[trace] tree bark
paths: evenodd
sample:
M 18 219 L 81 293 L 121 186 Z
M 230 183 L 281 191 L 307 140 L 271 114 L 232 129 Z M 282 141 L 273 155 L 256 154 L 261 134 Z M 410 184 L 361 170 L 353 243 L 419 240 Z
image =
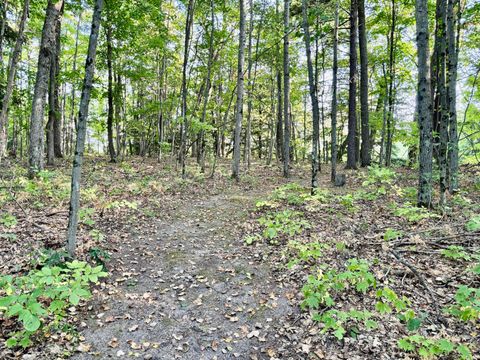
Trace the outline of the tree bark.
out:
M 457 39 L 459 39 L 460 28 L 456 26 L 456 21 L 454 9 L 455 0 L 448 0 L 447 15 L 447 30 L 448 38 L 447 55 L 448 61 L 447 65 L 448 77 L 448 90 L 449 134 L 449 147 L 448 158 L 449 162 L 448 166 L 449 172 L 449 190 L 452 194 L 458 191 L 458 169 L 459 165 L 458 150 L 458 137 L 457 122 L 456 99 L 457 67 L 458 69 L 458 53 L 459 45 Z M 460 21 L 461 9 L 459 4 L 458 8 L 458 17 Z M 457 36 L 454 36 L 457 28 Z
M 290 148 L 290 113 L 289 109 L 290 103 L 290 72 L 289 49 L 290 13 L 290 0 L 284 0 L 284 39 L 283 58 L 284 80 L 284 97 L 283 101 L 284 105 L 284 138 L 283 175 L 286 179 L 289 177 Z
M 277 161 L 281 161 L 283 158 L 283 142 L 284 138 L 283 133 L 283 109 L 282 82 L 281 61 L 280 48 L 277 42 L 276 49 L 276 57 L 277 65 L 276 63 L 277 71 L 276 77 L 277 85 L 277 113 L 276 136 L 276 155 Z M 279 16 L 279 2 L 280 1 L 276 0 L 276 10 L 275 8 L 276 18 L 280 17 Z
M 303 20 L 304 38 L 306 50 L 309 87 L 309 89 L 312 107 L 313 134 L 312 139 L 312 175 L 311 179 L 312 195 L 318 187 L 318 178 L 317 180 L 319 166 L 318 153 L 319 125 L 319 112 L 317 92 L 313 68 L 311 56 L 310 39 L 310 33 L 308 21 L 308 15 L 307 0 L 302 0 L 302 10 Z
M 395 128 L 394 121 L 394 104 L 395 96 L 394 92 L 395 72 L 395 41 L 396 19 L 396 4 L 395 0 L 391 0 L 391 23 L 389 39 L 390 39 L 389 45 L 389 74 L 388 81 L 389 79 L 388 92 L 388 108 L 386 130 L 387 134 L 385 154 L 385 164 L 387 167 L 391 165 L 391 160 L 393 144 L 393 133 Z
M 237 90 L 236 115 L 234 138 L 234 147 L 233 162 L 232 177 L 237 181 L 239 181 L 239 173 L 241 150 L 241 133 L 242 129 L 243 107 L 244 85 L 244 75 L 243 70 L 244 66 L 245 38 L 245 15 L 244 0 L 239 0 L 240 19 L 239 20 L 239 46 L 238 55 L 237 78 Z
M 55 5 L 52 0 L 49 0 L 47 7 L 40 45 L 35 86 L 32 102 L 32 110 L 30 120 L 29 168 L 29 177 L 32 178 L 36 176 L 39 171 L 43 170 L 44 166 L 43 151 L 43 122 L 46 96 L 49 82 L 52 54 L 55 48 L 55 21 L 63 5 L 63 0 L 59 0 Z
M 331 181 L 335 183 L 336 176 L 337 152 L 337 87 L 338 65 L 338 33 L 339 11 L 339 0 L 337 0 L 335 8 L 334 33 L 333 34 L 333 53 L 332 76 L 332 94 L 331 117 Z
M 108 79 L 108 102 L 107 125 L 107 132 L 108 150 L 110 158 L 110 162 L 114 163 L 117 161 L 113 138 L 114 105 L 113 77 L 113 69 L 112 60 L 113 56 L 112 39 L 112 32 L 111 25 L 108 25 L 106 33 L 107 51 L 107 57 Z
M 77 138 L 72 171 L 71 192 L 69 212 L 68 230 L 67 235 L 67 250 L 71 256 L 75 256 L 76 242 L 76 236 L 78 224 L 78 213 L 80 201 L 80 189 L 81 169 L 83 161 L 83 156 L 85 145 L 89 104 L 93 81 L 98 37 L 101 20 L 101 14 L 104 4 L 103 0 L 96 0 L 92 20 L 91 30 L 85 67 L 85 75 L 79 109 Z
M 14 88 L 14 82 L 17 65 L 21 55 L 22 46 L 24 42 L 24 32 L 29 10 L 29 0 L 25 0 L 19 24 L 17 38 L 11 55 L 9 60 L 7 82 L 4 96 L 1 103 L 0 122 L 0 160 L 6 156 L 7 143 L 8 113 L 9 102 Z
M 357 0 L 351 0 L 350 19 L 350 52 L 349 56 L 350 60 L 349 79 L 349 98 L 348 131 L 347 165 L 346 166 L 347 169 L 357 169 L 356 159 L 357 161 L 356 146 L 357 119 L 356 117 L 356 100 L 357 68 L 357 50 L 356 46 L 357 28 Z
M 420 138 L 419 149 L 419 174 L 418 197 L 418 206 L 431 207 L 432 201 L 432 109 L 429 72 L 429 40 L 428 17 L 428 0 L 417 0 L 415 6 L 418 67 L 417 99 L 419 134 Z
M 183 120 L 181 128 L 181 132 L 180 159 L 182 170 L 182 178 L 186 178 L 186 159 L 187 143 L 188 129 L 187 106 L 187 71 L 189 52 L 190 40 L 193 22 L 195 2 L 195 0 L 189 0 L 188 4 L 187 13 L 186 25 L 185 30 L 185 43 L 183 64 L 182 71 L 182 99 L 181 116 Z
M 368 61 L 367 42 L 366 31 L 365 8 L 365 0 L 358 0 L 359 37 L 360 59 L 360 92 L 361 114 L 361 166 L 364 167 L 369 166 L 371 162 L 371 152 L 370 137 L 369 120 L 368 97 Z

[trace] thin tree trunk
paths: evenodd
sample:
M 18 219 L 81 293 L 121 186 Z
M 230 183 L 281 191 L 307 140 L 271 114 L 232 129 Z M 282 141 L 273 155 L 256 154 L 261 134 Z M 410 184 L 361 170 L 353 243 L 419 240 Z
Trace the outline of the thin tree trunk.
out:
M 239 173 L 241 149 L 240 147 L 242 126 L 243 110 L 244 82 L 244 75 L 243 71 L 244 65 L 245 39 L 245 15 L 244 0 L 239 0 L 240 19 L 239 22 L 239 43 L 238 58 L 237 81 L 237 92 L 236 115 L 234 138 L 234 147 L 233 162 L 232 177 L 237 181 L 239 181 Z
M 20 58 L 22 47 L 24 40 L 24 32 L 29 10 L 29 0 L 25 0 L 20 20 L 17 38 L 12 52 L 9 61 L 7 82 L 4 96 L 1 103 L 0 124 L 0 161 L 6 154 L 7 143 L 8 115 L 8 110 L 10 98 L 13 92 L 15 75 L 18 62 Z
M 187 15 L 185 31 L 185 43 L 182 76 L 182 99 L 181 116 L 183 120 L 181 128 L 181 138 L 180 159 L 182 170 L 182 178 L 186 178 L 186 159 L 187 143 L 188 129 L 187 106 L 187 71 L 189 52 L 190 40 L 193 22 L 194 12 L 195 0 L 189 0 L 187 11 Z
M 206 83 L 203 96 L 202 123 L 205 123 L 206 119 L 207 108 L 209 97 L 211 85 L 211 76 L 214 57 L 214 42 L 215 22 L 214 5 L 214 1 L 212 0 L 210 1 L 211 15 L 211 30 L 209 42 L 209 53 L 208 57 L 207 70 Z M 205 173 L 205 155 L 206 149 L 205 134 L 203 129 L 200 134 L 200 144 L 199 142 L 200 149 L 199 153 L 200 155 L 200 159 L 201 173 Z
M 357 159 L 356 148 L 356 133 L 357 129 L 356 108 L 357 58 L 356 40 L 357 34 L 357 0 L 351 0 L 350 19 L 350 52 L 349 56 L 350 60 L 349 81 L 349 91 L 348 138 L 347 161 L 346 169 L 357 169 L 356 161 Z
M 339 0 L 337 0 L 335 8 L 335 18 L 333 38 L 333 54 L 332 77 L 332 95 L 331 118 L 331 181 L 335 183 L 336 176 L 337 152 L 337 87 L 338 65 L 338 33 L 339 11 Z
M 252 69 L 253 64 L 252 51 L 252 43 L 254 23 L 253 18 L 254 11 L 253 4 L 253 0 L 249 0 L 250 16 L 249 24 L 248 41 L 248 51 L 247 49 L 248 57 L 247 74 L 248 80 L 247 91 L 248 95 L 247 110 L 247 127 L 246 131 L 245 152 L 245 161 L 248 169 L 250 168 L 251 162 L 251 125 L 252 101 L 253 92 Z
M 389 39 L 390 37 L 389 60 L 389 76 L 388 101 L 387 132 L 387 136 L 385 156 L 385 163 L 387 167 L 391 165 L 391 160 L 393 144 L 393 133 L 395 128 L 394 121 L 394 102 L 395 96 L 394 92 L 395 72 L 395 41 L 396 19 L 396 5 L 395 0 L 391 0 L 391 25 Z
M 114 163 L 117 161 L 113 138 L 114 105 L 113 77 L 113 70 L 112 59 L 113 55 L 112 42 L 112 30 L 110 25 L 108 25 L 106 33 L 107 51 L 107 57 L 108 79 L 108 103 L 107 126 L 107 132 L 108 150 L 110 158 L 110 162 Z
M 85 67 L 85 75 L 79 108 L 77 137 L 72 172 L 71 191 L 68 226 L 67 241 L 67 250 L 71 256 L 75 256 L 76 242 L 76 236 L 78 224 L 78 213 L 80 201 L 80 189 L 81 169 L 83 161 L 83 153 L 84 153 L 87 124 L 90 96 L 93 82 L 98 35 L 101 22 L 101 14 L 104 4 L 103 0 L 96 0 L 92 20 L 91 30 Z
M 303 18 L 304 38 L 306 50 L 308 75 L 309 85 L 309 89 L 312 107 L 313 134 L 312 137 L 312 174 L 311 183 L 312 189 L 312 195 L 318 187 L 318 178 L 317 180 L 319 166 L 318 163 L 318 149 L 319 127 L 319 113 L 317 93 L 311 56 L 310 39 L 310 34 L 308 20 L 308 15 L 307 0 L 302 0 L 302 12 Z
M 447 15 L 447 20 L 448 48 L 447 46 L 448 56 L 447 70 L 448 72 L 448 90 L 449 134 L 449 151 L 448 155 L 449 165 L 449 190 L 452 194 L 458 191 L 458 169 L 459 165 L 458 150 L 458 137 L 457 122 L 456 99 L 456 91 L 459 41 L 460 27 L 455 27 L 456 25 L 454 10 L 455 0 L 448 0 Z M 458 4 L 458 24 L 460 24 L 461 9 L 459 1 Z M 457 37 L 455 37 L 455 31 L 457 29 Z
M 361 166 L 364 167 L 369 166 L 371 162 L 371 150 L 370 137 L 369 120 L 368 97 L 368 61 L 367 42 L 366 31 L 365 8 L 365 0 L 358 0 L 359 35 L 360 59 L 360 92 L 361 114 Z
M 276 155 L 277 161 L 281 161 L 283 158 L 283 143 L 284 139 L 283 132 L 283 114 L 282 79 L 280 49 L 277 42 L 276 48 L 277 74 L 277 114 L 276 137 Z M 280 17 L 279 16 L 279 5 L 278 0 L 276 0 L 276 18 Z
M 418 86 L 417 93 L 418 117 L 420 141 L 419 148 L 419 175 L 418 198 L 418 206 L 430 207 L 432 202 L 432 111 L 429 72 L 429 40 L 428 17 L 428 0 L 417 0 L 415 5 L 417 45 L 418 69 Z
M 283 58 L 284 80 L 284 100 L 283 98 L 284 106 L 284 137 L 283 176 L 288 179 L 289 175 L 290 149 L 290 134 L 291 130 L 290 119 L 290 113 L 289 109 L 290 105 L 290 70 L 289 47 L 290 16 L 290 0 L 284 0 L 284 39 Z
M 40 46 L 34 94 L 32 101 L 32 109 L 30 121 L 29 167 L 29 177 L 32 178 L 40 171 L 44 169 L 43 146 L 43 123 L 45 104 L 45 100 L 48 88 L 52 56 L 52 52 L 55 47 L 55 21 L 63 5 L 63 0 L 59 0 L 55 5 L 52 0 L 49 0 L 47 7 Z

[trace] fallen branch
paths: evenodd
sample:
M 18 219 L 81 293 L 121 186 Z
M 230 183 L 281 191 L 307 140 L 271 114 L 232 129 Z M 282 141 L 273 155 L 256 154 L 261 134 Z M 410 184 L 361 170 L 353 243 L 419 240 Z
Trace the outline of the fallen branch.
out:
M 423 277 L 415 267 L 402 258 L 398 252 L 394 250 L 390 250 L 390 253 L 394 256 L 397 261 L 409 269 L 417 278 L 421 284 L 427 291 L 429 294 L 434 307 L 436 313 L 437 319 L 440 323 L 444 324 L 446 323 L 441 314 L 438 307 L 437 300 L 434 293 L 427 284 Z

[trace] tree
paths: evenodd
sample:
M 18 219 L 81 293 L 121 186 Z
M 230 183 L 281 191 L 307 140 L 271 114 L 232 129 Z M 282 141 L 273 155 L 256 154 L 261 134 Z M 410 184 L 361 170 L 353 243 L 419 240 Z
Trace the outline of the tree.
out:
M 180 159 L 182 171 L 182 178 L 186 178 L 186 158 L 187 146 L 188 126 L 187 103 L 187 71 L 189 52 L 190 40 L 193 23 L 195 0 L 189 0 L 188 5 L 187 11 L 187 15 L 185 27 L 185 39 L 184 54 L 182 72 L 182 89 L 181 91 L 182 97 L 181 116 L 183 121 L 181 128 L 181 140 Z
M 312 140 L 312 174 L 311 179 L 312 195 L 318 186 L 318 181 L 317 177 L 319 168 L 318 161 L 319 120 L 319 111 L 317 93 L 311 56 L 310 39 L 310 33 L 308 19 L 308 15 L 307 0 L 302 0 L 302 7 L 303 23 L 305 47 L 306 49 L 307 63 L 308 79 L 310 95 L 312 107 L 313 133 Z
M 107 54 L 108 82 L 108 103 L 107 126 L 107 132 L 108 150 L 110 158 L 110 162 L 115 163 L 117 159 L 113 140 L 113 132 L 114 110 L 114 102 L 113 79 L 113 68 L 112 59 L 113 55 L 112 42 L 112 29 L 109 23 L 106 30 Z
M 333 52 L 332 75 L 332 94 L 331 117 L 331 181 L 335 183 L 336 175 L 337 151 L 337 87 L 338 65 L 338 33 L 339 11 L 339 0 L 337 0 L 335 7 L 334 23 L 333 42 Z
M 283 107 L 284 115 L 284 135 L 283 168 L 283 176 L 287 179 L 289 176 L 290 148 L 290 113 L 289 109 L 290 105 L 290 71 L 289 52 L 290 10 L 290 0 L 284 0 L 284 42 L 283 55 L 284 77 L 284 96 L 283 100 L 284 108 Z
M 237 181 L 239 181 L 239 172 L 241 151 L 240 147 L 242 126 L 243 110 L 244 82 L 244 69 L 245 35 L 245 15 L 244 0 L 239 0 L 240 19 L 239 20 L 239 44 L 238 55 L 237 78 L 237 92 L 235 124 L 234 139 L 234 147 L 233 162 L 232 177 Z
M 357 75 L 357 50 L 356 46 L 357 28 L 357 12 L 358 8 L 357 4 L 357 0 L 351 0 L 350 17 L 350 38 L 349 43 L 350 49 L 349 56 L 350 60 L 349 73 L 349 98 L 348 121 L 348 138 L 347 159 L 347 163 L 346 167 L 349 169 L 357 169 L 356 137 L 357 128 L 356 105 L 356 89 L 357 83 L 356 79 Z
M 361 167 L 369 166 L 371 161 L 371 154 L 369 120 L 368 97 L 368 61 L 367 42 L 366 31 L 365 8 L 365 0 L 358 0 L 358 21 L 359 37 L 360 59 L 360 91 L 361 113 Z
M 432 124 L 432 113 L 429 72 L 429 40 L 428 17 L 428 4 L 427 0 L 416 0 L 415 7 L 417 50 L 418 75 L 417 88 L 417 101 L 419 134 L 420 138 L 419 151 L 419 174 L 418 197 L 418 205 L 424 207 L 430 207 L 432 203 Z
M 91 31 L 89 40 L 88 51 L 85 66 L 85 75 L 80 102 L 78 118 L 78 127 L 76 144 L 72 170 L 71 192 L 69 212 L 69 216 L 67 238 L 67 250 L 71 256 L 75 256 L 76 242 L 76 236 L 78 224 L 78 213 L 80 201 L 80 186 L 81 170 L 85 145 L 85 141 L 87 126 L 87 122 L 91 92 L 93 85 L 93 81 L 98 37 L 101 20 L 101 15 L 104 4 L 103 0 L 96 0 L 92 20 Z
M 13 92 L 15 76 L 18 62 L 20 58 L 23 42 L 24 44 L 24 33 L 29 10 L 29 0 L 25 0 L 20 19 L 17 38 L 11 55 L 9 60 L 7 82 L 5 92 L 1 103 L 0 122 L 0 160 L 6 155 L 7 141 L 7 134 L 8 122 L 7 124 L 8 109 L 11 96 Z
M 45 19 L 43 27 L 38 60 L 37 70 L 30 121 L 29 169 L 29 177 L 32 178 L 40 171 L 44 169 L 43 148 L 43 121 L 45 105 L 45 99 L 48 87 L 52 55 L 52 51 L 56 48 L 55 43 L 56 34 L 55 33 L 55 21 L 63 6 L 63 0 L 53 3 L 53 1 L 49 0 L 47 6 Z

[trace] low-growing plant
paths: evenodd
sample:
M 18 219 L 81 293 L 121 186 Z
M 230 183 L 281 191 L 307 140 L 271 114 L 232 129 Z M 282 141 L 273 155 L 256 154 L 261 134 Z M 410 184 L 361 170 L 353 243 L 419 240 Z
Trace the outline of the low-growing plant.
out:
M 9 213 L 4 213 L 4 214 L 0 216 L 0 224 L 1 224 L 7 228 L 11 228 L 15 226 L 16 225 L 18 221 L 16 217 L 13 215 Z
M 441 250 L 441 254 L 446 257 L 453 260 L 464 260 L 468 261 L 472 258 L 470 254 L 469 254 L 465 251 L 464 247 L 455 245 L 451 245 L 444 249 Z
M 93 220 L 93 216 L 95 212 L 95 209 L 93 208 L 81 208 L 78 213 L 79 218 L 80 222 L 86 225 L 91 227 L 95 224 L 95 220 Z
M 244 241 L 246 245 L 251 245 L 255 243 L 256 242 L 260 241 L 262 238 L 263 237 L 259 234 L 254 234 L 250 235 L 247 235 L 244 239 Z
M 304 229 L 309 228 L 310 224 L 306 220 L 302 218 L 303 214 L 297 211 L 292 211 L 287 209 L 281 212 L 275 213 L 269 213 L 259 218 L 258 222 L 265 227 L 261 235 L 272 243 L 278 243 L 277 239 L 280 235 L 293 236 L 302 233 Z
M 300 185 L 296 183 L 288 183 L 276 189 L 272 193 L 271 198 L 274 200 L 279 200 L 286 201 L 290 205 L 300 205 L 304 203 L 304 199 L 301 195 L 305 192 L 305 188 Z
M 407 202 L 403 206 L 397 207 L 394 211 L 394 215 L 405 219 L 409 222 L 418 222 L 424 219 L 431 218 L 439 217 L 439 215 L 431 212 L 424 208 L 417 207 L 412 205 L 411 203 Z
M 92 267 L 87 263 L 74 260 L 66 263 L 64 267 L 56 266 L 45 266 L 38 270 L 33 270 L 26 275 L 16 277 L 9 275 L 0 277 L 0 309 L 5 317 L 16 319 L 21 325 L 21 329 L 12 333 L 6 342 L 6 346 L 11 347 L 20 346 L 24 348 L 29 347 L 32 343 L 31 337 L 42 330 L 46 332 L 55 328 L 66 315 L 66 309 L 79 304 L 82 299 L 88 299 L 91 295 L 88 285 L 98 282 L 99 278 L 107 276 L 107 273 L 103 272 L 102 266 Z
M 475 232 L 480 230 L 480 216 L 477 215 L 477 216 L 472 217 L 465 225 L 466 229 L 471 232 Z
M 446 312 L 460 319 L 465 322 L 471 321 L 475 322 L 480 320 L 480 288 L 472 288 L 466 285 L 461 285 L 458 289 L 455 295 L 455 303 L 445 309 Z
M 394 181 L 396 177 L 396 172 L 391 169 L 387 167 L 374 166 L 370 166 L 368 169 L 367 179 L 363 182 L 363 186 L 375 185 L 384 184 L 390 184 Z
M 448 339 L 442 338 L 429 338 L 416 334 L 402 338 L 398 342 L 398 347 L 402 350 L 409 352 L 415 352 L 423 359 L 430 359 L 448 355 L 455 354 L 461 359 L 466 360 L 472 359 L 472 354 L 468 346 L 456 343 Z
M 386 230 L 383 237 L 385 241 L 388 241 L 395 240 L 403 236 L 403 232 L 399 230 L 390 229 L 390 228 Z
M 323 250 L 328 249 L 329 245 L 317 241 L 313 242 L 306 243 L 302 243 L 298 241 L 290 241 L 287 246 L 292 250 L 293 254 L 293 259 L 286 265 L 290 268 L 301 262 L 308 263 L 314 262 L 323 256 Z

